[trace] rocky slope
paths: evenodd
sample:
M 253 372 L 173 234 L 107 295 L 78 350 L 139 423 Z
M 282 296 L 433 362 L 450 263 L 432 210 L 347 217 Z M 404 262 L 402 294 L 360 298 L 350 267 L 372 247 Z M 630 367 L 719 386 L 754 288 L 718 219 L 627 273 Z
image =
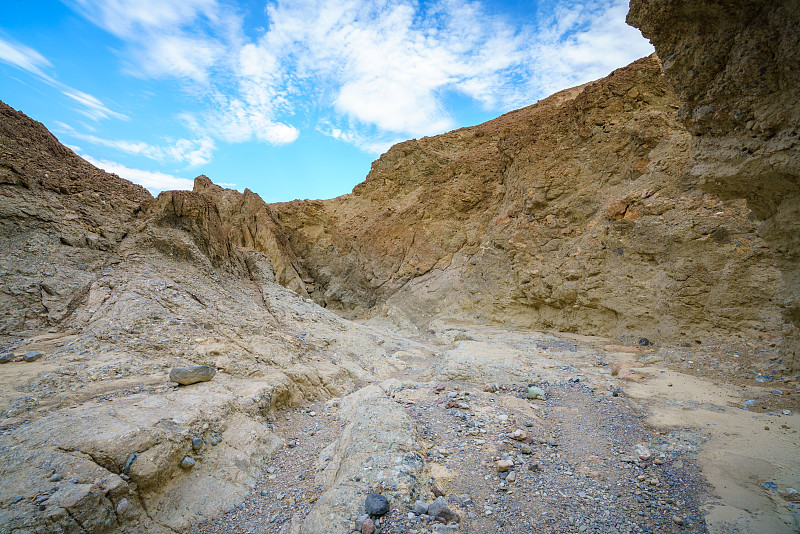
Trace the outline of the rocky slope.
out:
M 786 320 L 782 349 L 785 361 L 796 368 L 800 366 L 800 153 L 800 103 L 797 98 L 800 76 L 800 1 L 754 2 L 726 0 L 695 2 L 680 0 L 663 1 L 632 0 L 628 21 L 650 39 L 663 61 L 666 77 L 681 99 L 678 117 L 692 134 L 692 157 L 688 173 L 703 189 L 726 199 L 745 198 L 758 220 L 759 233 L 767 242 L 781 271 L 780 297 L 776 300 Z
M 264 463 L 283 443 L 264 424 L 279 410 L 308 399 L 338 395 L 373 376 L 383 376 L 405 365 L 389 353 L 407 345 L 345 321 L 275 283 L 276 275 L 268 255 L 241 248 L 229 236 L 230 226 L 214 199 L 191 191 L 164 192 L 156 200 L 140 187 L 96 169 L 59 144 L 42 125 L 3 105 L 0 138 L 2 159 L 0 256 L 3 362 L 0 380 L 0 524 L 3 532 L 162 532 L 188 528 L 204 514 L 219 514 L 248 491 Z M 167 375 L 172 367 L 193 364 L 212 365 L 219 371 L 211 382 L 176 388 Z M 186 455 L 196 460 L 191 470 L 180 467 Z M 30 351 L 39 355 L 23 359 Z
M 606 335 L 635 341 L 643 337 L 658 343 L 698 343 L 741 335 L 751 339 L 770 336 L 782 327 L 776 292 L 781 277 L 775 256 L 758 232 L 759 222 L 743 200 L 728 200 L 702 189 L 692 173 L 691 136 L 674 116 L 681 103 L 664 79 L 658 58 L 649 57 L 618 70 L 605 79 L 562 92 L 531 106 L 478 126 L 396 145 L 375 162 L 366 180 L 349 195 L 326 201 L 299 201 L 273 206 L 300 262 L 314 282 L 308 292 L 320 304 L 357 315 L 387 314 L 423 327 L 435 317 L 471 317 L 528 327 Z

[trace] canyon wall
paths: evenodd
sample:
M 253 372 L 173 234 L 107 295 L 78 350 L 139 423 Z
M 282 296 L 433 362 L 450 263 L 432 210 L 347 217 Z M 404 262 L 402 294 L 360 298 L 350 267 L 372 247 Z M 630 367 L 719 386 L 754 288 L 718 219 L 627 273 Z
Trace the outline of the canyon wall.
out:
M 782 351 L 786 363 L 796 368 L 800 365 L 800 100 L 798 94 L 800 81 L 800 2 L 793 0 L 753 2 L 731 0 L 701 1 L 669 0 L 665 1 L 631 0 L 628 21 L 650 39 L 662 61 L 667 80 L 675 89 L 681 101 L 678 117 L 691 134 L 692 157 L 687 174 L 706 191 L 726 199 L 746 199 L 758 222 L 758 234 L 765 239 L 781 272 L 778 304 L 785 318 Z
M 781 277 L 774 254 L 759 233 L 759 216 L 742 201 L 706 190 L 695 174 L 690 132 L 675 117 L 682 104 L 664 77 L 659 60 L 654 55 L 617 70 L 604 79 L 558 93 L 536 104 L 477 126 L 399 144 L 375 161 L 366 180 L 349 195 L 326 201 L 298 201 L 272 206 L 308 279 L 314 279 L 307 292 L 319 303 L 356 316 L 383 314 L 422 327 L 435 318 L 468 318 L 538 328 L 606 335 L 636 341 L 643 338 L 658 343 L 701 343 L 718 338 L 770 336 L 783 327 L 775 292 Z

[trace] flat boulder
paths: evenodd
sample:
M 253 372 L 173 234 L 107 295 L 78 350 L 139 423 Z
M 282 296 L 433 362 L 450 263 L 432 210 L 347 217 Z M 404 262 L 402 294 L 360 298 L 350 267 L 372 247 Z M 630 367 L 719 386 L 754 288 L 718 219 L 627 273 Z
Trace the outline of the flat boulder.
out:
M 205 365 L 198 366 L 176 367 L 171 370 L 170 375 L 170 380 L 182 385 L 190 385 L 195 383 L 209 381 L 214 377 L 216 370 L 214 367 Z

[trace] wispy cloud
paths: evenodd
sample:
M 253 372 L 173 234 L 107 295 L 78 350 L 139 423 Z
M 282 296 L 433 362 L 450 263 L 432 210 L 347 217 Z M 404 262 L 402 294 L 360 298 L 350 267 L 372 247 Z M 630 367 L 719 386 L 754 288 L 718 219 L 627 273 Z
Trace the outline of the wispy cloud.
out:
M 41 69 L 44 67 L 48 67 L 52 65 L 45 57 L 35 50 L 22 44 L 9 41 L 0 38 L 0 60 L 6 63 L 34 74 L 44 79 L 51 79 Z
M 60 82 L 41 69 L 52 67 L 51 62 L 35 50 L 22 44 L 0 39 L 0 60 L 15 67 L 26 71 L 36 76 L 48 84 L 58 89 L 66 96 L 79 104 L 74 110 L 94 120 L 113 118 L 124 120 L 128 120 L 127 115 L 111 110 L 97 98 L 89 94 L 71 87 Z
M 123 178 L 147 188 L 153 195 L 157 195 L 159 192 L 167 190 L 192 190 L 193 186 L 193 180 L 177 177 L 169 174 L 138 169 L 130 168 L 119 163 L 107 160 L 97 159 L 85 154 L 81 154 L 82 158 L 99 168 L 107 172 L 116 174 Z
M 222 0 L 67 0 L 82 14 L 122 40 L 126 68 L 137 76 L 179 79 L 202 105 L 202 110 L 184 110 L 178 115 L 196 136 L 233 143 L 255 140 L 276 145 L 292 143 L 306 126 L 374 153 L 397 139 L 435 134 L 457 126 L 448 99 L 454 92 L 477 102 L 486 110 L 502 112 L 533 102 L 555 91 L 601 77 L 611 71 L 653 51 L 636 30 L 625 25 L 626 0 L 565 1 L 539 8 L 534 19 L 522 21 L 495 14 L 479 0 L 447 0 L 424 2 L 410 0 L 269 0 L 261 30 L 245 29 L 245 16 Z
M 186 139 L 171 140 L 165 139 L 165 145 L 154 145 L 138 141 L 134 141 L 102 138 L 96 135 L 83 133 L 62 122 L 56 122 L 56 133 L 66 133 L 72 137 L 86 141 L 95 145 L 111 148 L 127 154 L 141 156 L 163 163 L 169 161 L 184 163 L 191 167 L 205 164 L 210 162 L 215 146 L 213 139 L 205 137 L 192 140 Z

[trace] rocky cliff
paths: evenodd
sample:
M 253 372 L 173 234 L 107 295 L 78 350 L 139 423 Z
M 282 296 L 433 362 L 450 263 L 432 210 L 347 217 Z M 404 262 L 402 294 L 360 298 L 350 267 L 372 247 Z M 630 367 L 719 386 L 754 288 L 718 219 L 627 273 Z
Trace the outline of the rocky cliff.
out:
M 605 79 L 562 92 L 529 107 L 481 125 L 396 145 L 374 163 L 366 180 L 349 195 L 326 201 L 299 201 L 273 206 L 299 260 L 314 283 L 308 293 L 323 305 L 355 314 L 385 314 L 423 326 L 435 318 L 469 317 L 529 327 L 606 335 L 634 341 L 643 338 L 660 343 L 697 343 L 734 336 L 769 336 L 782 327 L 776 291 L 780 278 L 776 257 L 759 233 L 758 217 L 742 200 L 728 199 L 704 189 L 692 171 L 691 135 L 675 115 L 682 104 L 664 78 L 659 60 L 651 56 L 618 70 Z
M 662 1 L 632 0 L 627 21 L 650 39 L 663 61 L 665 75 L 681 100 L 678 117 L 691 134 L 692 156 L 688 173 L 704 190 L 726 199 L 746 199 L 757 220 L 759 235 L 765 239 L 781 271 L 780 296 L 776 301 L 786 321 L 783 337 L 783 354 L 788 364 L 800 367 L 800 102 L 797 97 L 800 79 L 800 2 L 793 0 L 762 2 L 723 0 L 697 2 L 681 0 Z

